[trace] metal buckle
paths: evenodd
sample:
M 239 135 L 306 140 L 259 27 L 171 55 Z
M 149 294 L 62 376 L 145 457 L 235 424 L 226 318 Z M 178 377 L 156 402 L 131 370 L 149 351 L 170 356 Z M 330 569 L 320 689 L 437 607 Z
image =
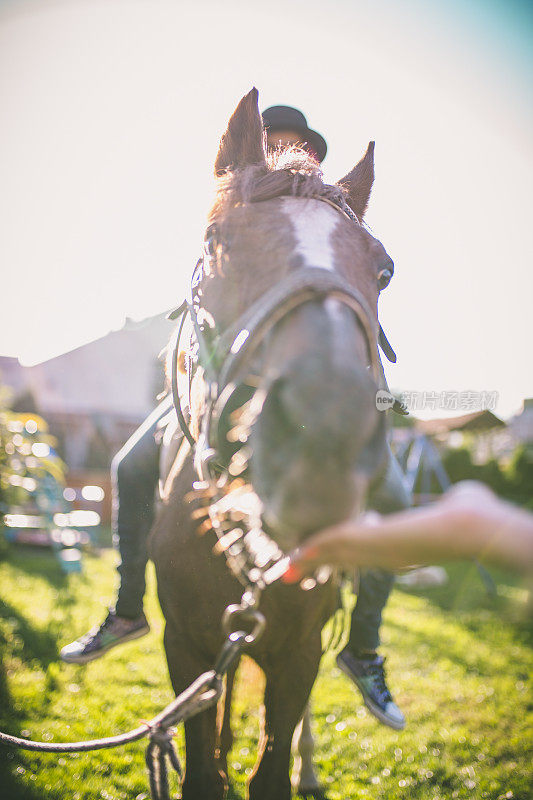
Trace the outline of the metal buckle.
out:
M 233 634 L 244 634 L 244 640 L 247 645 L 252 645 L 259 639 L 263 632 L 266 624 L 266 620 L 263 614 L 255 608 L 248 606 L 244 601 L 239 604 L 234 604 L 230 605 L 225 609 L 222 620 L 222 627 L 225 634 L 229 637 Z M 247 633 L 241 629 L 240 624 L 242 622 L 253 625 L 251 632 Z

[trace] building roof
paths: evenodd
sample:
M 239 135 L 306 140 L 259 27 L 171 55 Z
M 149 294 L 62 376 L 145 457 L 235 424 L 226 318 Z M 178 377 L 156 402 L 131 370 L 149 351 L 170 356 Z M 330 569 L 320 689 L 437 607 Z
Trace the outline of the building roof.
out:
M 429 435 L 444 434 L 454 431 L 462 431 L 483 432 L 492 429 L 506 427 L 506 423 L 489 410 L 483 410 L 459 416 L 438 419 L 424 420 L 416 420 L 416 427 L 424 433 Z
M 87 344 L 31 367 L 24 367 L 16 359 L 0 357 L 0 382 L 12 386 L 16 394 L 31 392 L 40 412 L 45 416 L 51 414 L 110 414 L 133 420 L 140 420 L 155 406 L 157 393 L 163 384 L 163 363 L 157 357 L 166 344 L 175 324 L 166 319 L 163 313 L 139 322 L 127 320 L 122 328 Z

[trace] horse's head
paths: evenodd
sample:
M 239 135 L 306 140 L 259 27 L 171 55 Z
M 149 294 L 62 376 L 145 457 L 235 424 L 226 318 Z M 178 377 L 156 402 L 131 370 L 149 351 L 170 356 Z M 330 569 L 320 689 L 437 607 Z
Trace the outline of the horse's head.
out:
M 265 153 L 262 124 L 255 89 L 241 100 L 221 141 L 215 165 L 217 192 L 207 229 L 203 267 L 195 287 L 195 299 L 204 350 L 195 382 L 204 400 L 205 376 L 212 369 L 211 380 L 217 387 L 207 437 L 232 476 L 247 475 L 262 504 L 263 520 L 278 543 L 286 550 L 310 532 L 348 517 L 360 508 L 369 484 L 381 470 L 385 447 L 384 415 L 376 410 L 375 397 L 381 370 L 377 350 L 377 303 L 379 291 L 392 275 L 393 264 L 382 246 L 362 224 L 373 181 L 373 142 L 358 165 L 335 186 L 324 185 L 317 162 L 295 147 L 269 156 Z M 193 385 L 192 422 L 199 434 L 206 415 L 205 403 L 196 405 Z M 209 337 L 217 342 L 212 353 L 205 344 Z

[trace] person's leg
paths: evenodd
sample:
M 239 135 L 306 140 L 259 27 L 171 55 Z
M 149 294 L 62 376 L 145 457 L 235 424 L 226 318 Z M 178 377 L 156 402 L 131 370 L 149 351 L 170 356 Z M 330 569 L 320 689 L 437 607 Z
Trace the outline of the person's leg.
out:
M 159 472 L 159 448 L 155 435 L 159 422 L 171 407 L 171 398 L 165 398 L 132 436 L 113 460 L 112 467 L 113 501 L 113 539 L 119 549 L 121 560 L 119 567 L 120 583 L 115 608 L 111 609 L 104 623 L 61 650 L 61 659 L 73 663 L 86 663 L 99 657 L 116 645 L 142 636 L 150 630 L 143 612 L 143 600 L 145 589 L 145 574 L 147 559 L 147 537 L 153 521 L 156 488 Z
M 352 615 L 349 646 L 354 654 L 374 654 L 380 642 L 379 633 L 383 611 L 394 583 L 394 574 L 381 569 L 363 569 L 360 574 L 357 601 Z M 383 479 L 369 497 L 369 508 L 383 514 L 402 510 L 412 505 L 412 497 L 406 486 L 402 471 L 396 459 L 389 448 L 389 454 L 387 468 Z
M 128 619 L 135 619 L 142 615 L 147 557 L 147 540 L 154 516 L 155 493 L 159 474 L 159 448 L 155 435 L 158 423 L 170 407 L 166 398 L 136 431 L 114 458 L 111 467 L 113 494 L 113 540 L 119 551 L 121 560 L 118 569 L 120 583 L 115 608 L 116 615 Z
M 381 624 L 383 611 L 394 583 L 394 574 L 378 568 L 360 570 L 356 605 L 352 614 L 348 647 L 357 657 L 367 657 L 375 655 L 380 643 L 379 631 Z
M 404 727 L 405 720 L 400 710 L 393 701 L 386 684 L 383 666 L 384 659 L 375 652 L 380 644 L 379 630 L 381 625 L 382 613 L 394 583 L 394 575 L 384 569 L 366 569 L 360 572 L 356 605 L 352 614 L 349 639 L 346 648 L 338 655 L 337 663 L 356 684 L 361 691 L 367 707 L 379 720 L 392 727 L 399 729 Z M 389 448 L 389 459 L 385 475 L 383 480 L 369 498 L 369 507 L 381 513 L 389 513 L 409 507 L 411 503 L 411 496 L 406 487 L 402 470 Z

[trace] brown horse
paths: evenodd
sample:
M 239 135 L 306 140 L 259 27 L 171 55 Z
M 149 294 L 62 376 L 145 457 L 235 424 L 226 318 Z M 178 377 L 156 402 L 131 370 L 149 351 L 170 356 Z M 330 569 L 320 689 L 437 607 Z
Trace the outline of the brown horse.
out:
M 379 376 L 377 302 L 381 281 L 391 274 L 392 264 L 383 247 L 362 224 L 373 181 L 373 142 L 358 165 L 334 187 L 323 183 L 317 162 L 294 147 L 267 158 L 255 88 L 241 100 L 221 141 L 215 165 L 217 192 L 209 219 L 202 273 L 195 287 L 198 316 L 211 331 L 237 333 L 227 337 L 227 352 L 236 353 L 247 336 L 255 341 L 233 369 L 231 385 L 242 391 L 244 409 L 255 401 L 255 414 L 227 413 L 218 458 L 235 467 L 236 462 L 260 501 L 262 527 L 285 552 L 291 549 L 312 532 L 358 513 L 371 483 L 383 473 L 385 456 L 384 414 L 377 412 L 375 398 Z M 228 569 L 224 557 L 213 552 L 216 539 L 212 531 L 199 535 L 197 519 L 191 519 L 191 487 L 195 478 L 192 449 L 185 440 L 169 473 L 161 509 L 152 532 L 151 554 L 156 566 L 159 596 L 166 623 L 164 642 L 173 688 L 178 694 L 201 673 L 211 668 L 223 642 L 221 619 L 226 606 L 239 601 L 243 589 Z M 291 739 L 309 697 L 321 656 L 321 630 L 335 605 L 332 581 L 308 591 L 276 582 L 263 592 L 260 609 L 266 618 L 266 631 L 248 652 L 266 674 L 265 710 L 259 760 L 248 785 L 251 800 L 286 800 L 291 794 L 289 771 Z M 232 740 L 227 727 L 218 739 L 214 708 L 186 722 L 186 774 L 183 786 L 183 800 L 220 800 L 227 789 L 226 756 Z M 207 409 L 205 353 L 195 370 L 191 388 L 191 429 L 197 441 Z M 260 310 L 249 330 L 234 327 L 250 307 Z M 263 299 L 270 323 L 259 324 Z M 246 440 L 246 448 L 237 451 L 238 440 Z M 228 438 L 237 444 L 224 453 Z

